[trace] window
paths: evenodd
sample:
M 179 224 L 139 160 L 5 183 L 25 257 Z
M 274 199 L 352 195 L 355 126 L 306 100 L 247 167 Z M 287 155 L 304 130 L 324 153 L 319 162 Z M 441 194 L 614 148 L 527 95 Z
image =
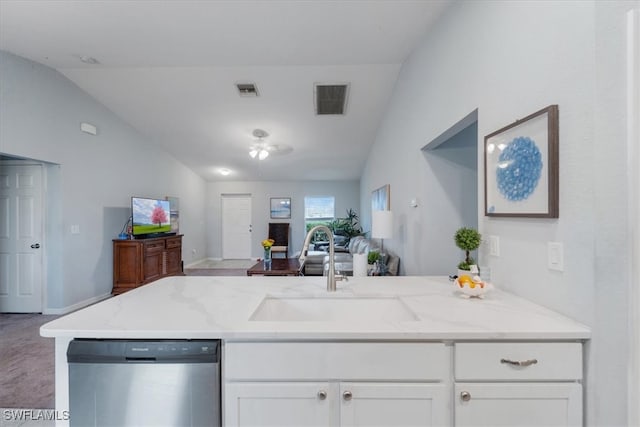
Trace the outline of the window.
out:
M 335 219 L 335 198 L 332 196 L 313 197 L 309 196 L 305 198 L 305 233 L 313 227 L 313 226 L 321 224 L 327 224 Z M 312 242 L 326 240 L 325 233 L 319 232 L 312 238 Z

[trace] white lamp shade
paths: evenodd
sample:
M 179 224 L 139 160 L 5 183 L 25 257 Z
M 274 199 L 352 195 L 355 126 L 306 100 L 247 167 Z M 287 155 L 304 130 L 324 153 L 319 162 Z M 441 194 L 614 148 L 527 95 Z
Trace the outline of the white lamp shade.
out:
M 393 215 L 391 211 L 372 211 L 372 238 L 376 238 L 387 239 L 393 237 Z

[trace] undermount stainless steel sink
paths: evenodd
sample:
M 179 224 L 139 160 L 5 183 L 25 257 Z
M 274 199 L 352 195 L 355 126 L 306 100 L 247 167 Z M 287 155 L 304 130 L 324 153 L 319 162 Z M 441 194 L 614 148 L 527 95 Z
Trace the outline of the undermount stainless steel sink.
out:
M 324 321 L 330 322 L 335 321 L 418 321 L 419 319 L 399 297 L 337 297 L 333 296 L 305 297 L 288 297 L 266 296 L 251 316 L 249 321 L 315 321 L 319 322 Z

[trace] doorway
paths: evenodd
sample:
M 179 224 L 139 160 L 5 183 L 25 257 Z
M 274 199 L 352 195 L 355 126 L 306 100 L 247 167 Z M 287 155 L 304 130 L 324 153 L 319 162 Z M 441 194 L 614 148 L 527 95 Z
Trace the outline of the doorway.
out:
M 43 308 L 43 169 L 41 164 L 17 164 L 10 161 L 0 161 L 0 313 L 41 313 Z
M 251 195 L 241 194 L 243 195 L 223 195 L 221 200 L 222 220 L 221 229 L 222 233 L 222 249 L 223 259 L 247 259 L 251 258 L 252 229 L 252 202 Z
M 424 221 L 430 244 L 441 249 L 422 264 L 423 274 L 450 275 L 460 260 L 460 253 L 453 243 L 452 238 L 458 228 L 465 227 L 478 229 L 479 200 L 478 171 L 478 133 L 477 110 L 474 110 L 422 148 L 423 155 L 428 165 L 424 182 L 424 198 L 437 208 L 426 211 L 428 216 Z

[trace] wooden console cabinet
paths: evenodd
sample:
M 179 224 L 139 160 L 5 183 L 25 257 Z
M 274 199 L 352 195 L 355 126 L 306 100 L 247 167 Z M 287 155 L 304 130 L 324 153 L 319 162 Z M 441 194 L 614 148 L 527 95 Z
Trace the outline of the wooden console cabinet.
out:
M 137 240 L 113 240 L 113 295 L 117 295 L 166 276 L 182 275 L 182 235 L 172 235 L 172 236 L 152 238 Z

